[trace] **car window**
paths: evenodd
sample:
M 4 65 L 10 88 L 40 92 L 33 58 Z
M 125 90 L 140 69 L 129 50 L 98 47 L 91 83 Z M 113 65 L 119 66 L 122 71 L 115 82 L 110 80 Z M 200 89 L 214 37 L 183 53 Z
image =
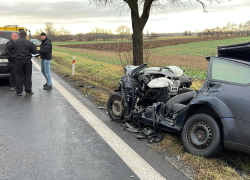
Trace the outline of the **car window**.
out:
M 237 83 L 246 84 L 250 83 L 250 68 L 249 66 L 233 62 L 220 60 L 219 59 L 215 59 L 213 60 L 212 69 L 212 79 L 230 82 Z
M 11 38 L 11 33 L 7 32 L 1 32 L 0 30 L 0 38 L 2 38 L 10 40 Z
M 31 39 L 32 42 L 39 42 L 39 40 L 35 39 Z

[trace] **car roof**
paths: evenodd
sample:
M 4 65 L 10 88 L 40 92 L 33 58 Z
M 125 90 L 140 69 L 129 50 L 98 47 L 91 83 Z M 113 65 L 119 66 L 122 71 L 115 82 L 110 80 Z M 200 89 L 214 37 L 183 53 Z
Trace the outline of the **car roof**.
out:
M 4 31 L 0 30 L 0 33 L 4 33 L 9 34 L 15 33 L 20 34 L 20 32 L 18 31 Z
M 223 59 L 224 60 L 236 62 L 248 65 L 250 65 L 250 61 L 249 60 L 232 57 L 228 57 L 216 56 L 209 56 L 211 57 L 206 57 L 206 58 L 209 62 L 211 58 L 214 59 L 214 58 L 219 59 Z

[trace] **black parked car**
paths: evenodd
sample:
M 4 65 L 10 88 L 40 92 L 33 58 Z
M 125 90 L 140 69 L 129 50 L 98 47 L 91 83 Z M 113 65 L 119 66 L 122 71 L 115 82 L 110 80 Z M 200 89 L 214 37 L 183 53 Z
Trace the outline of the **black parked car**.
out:
M 218 47 L 218 56 L 212 56 L 206 58 L 209 63 L 206 80 L 199 91 L 193 91 L 185 87 L 190 87 L 186 78 L 183 85 L 180 77 L 185 77 L 185 75 L 176 77 L 177 76 L 164 76 L 173 82 L 178 91 L 170 97 L 173 86 L 166 86 L 161 88 L 153 89 L 155 93 L 148 99 L 151 100 L 155 99 L 159 102 L 152 102 L 151 105 L 141 103 L 140 98 L 146 98 L 152 90 L 148 90 L 147 84 L 160 77 L 145 76 L 146 64 L 129 69 L 125 67 L 125 74 L 121 79 L 118 88 L 110 97 L 107 104 L 108 112 L 112 120 L 121 121 L 125 117 L 126 120 L 138 125 L 148 125 L 153 126 L 155 130 L 160 129 L 180 133 L 184 148 L 189 152 L 199 156 L 212 157 L 219 156 L 224 149 L 232 150 L 250 153 L 250 55 L 250 43 L 225 46 Z M 159 68 L 155 73 L 162 74 L 161 70 L 169 68 Z M 164 88 L 166 89 L 164 95 L 159 94 Z
M 38 39 L 30 39 L 30 41 L 34 43 L 36 46 L 36 47 L 40 47 L 41 43 Z
M 5 53 L 5 46 L 7 42 L 11 40 L 11 34 L 16 31 L 0 31 L 0 78 L 3 77 L 9 77 L 10 73 L 10 70 L 8 61 L 7 57 Z M 18 34 L 19 34 L 19 32 L 15 32 Z

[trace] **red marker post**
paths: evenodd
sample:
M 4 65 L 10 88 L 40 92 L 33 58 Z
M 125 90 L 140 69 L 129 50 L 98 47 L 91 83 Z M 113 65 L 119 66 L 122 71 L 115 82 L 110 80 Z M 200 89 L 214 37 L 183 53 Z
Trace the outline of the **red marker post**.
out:
M 75 57 L 74 55 L 72 62 L 72 76 L 76 75 L 75 74 Z

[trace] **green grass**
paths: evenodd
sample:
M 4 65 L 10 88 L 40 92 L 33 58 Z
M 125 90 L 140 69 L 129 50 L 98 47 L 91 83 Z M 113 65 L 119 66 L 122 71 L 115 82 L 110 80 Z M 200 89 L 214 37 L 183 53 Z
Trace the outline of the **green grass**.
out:
M 78 56 L 82 57 L 96 61 L 103 62 L 116 65 L 120 65 L 121 63 L 118 56 L 118 53 L 112 53 L 110 54 L 115 54 L 116 57 L 111 57 L 113 56 L 108 57 L 104 55 L 101 55 L 89 53 L 76 52 L 69 49 L 65 50 L 66 49 L 62 49 L 55 47 L 53 49 L 54 52 L 58 52 L 65 53 L 69 54 L 73 56 Z
M 119 65 L 114 65 L 109 63 L 101 62 L 93 60 L 83 57 L 79 56 L 75 56 L 76 60 L 76 74 L 81 75 L 86 79 L 90 80 L 92 85 L 109 89 L 113 89 L 116 88 L 121 76 L 122 76 L 123 72 L 123 68 Z M 58 67 L 63 68 L 67 70 L 71 70 L 72 58 L 71 54 L 60 52 L 53 52 L 53 58 L 52 65 L 56 65 Z
M 74 56 L 82 57 L 95 61 L 102 62 L 115 65 L 121 65 L 121 61 L 119 60 L 118 53 L 112 53 L 117 57 L 108 57 L 104 55 L 95 54 L 91 53 L 85 53 L 72 51 L 69 49 L 64 49 L 56 48 L 57 47 L 53 48 L 53 51 L 59 53 L 65 53 Z M 195 68 L 179 67 L 182 68 L 184 71 L 185 69 L 185 74 L 190 76 L 193 77 L 194 80 L 205 80 L 206 76 L 206 71 L 203 71 Z
M 184 73 L 189 76 L 190 76 L 195 80 L 193 81 L 201 80 L 205 80 L 206 78 L 207 73 L 208 72 L 204 71 L 194 68 L 190 68 L 182 67 L 181 70 L 182 68 L 185 72 Z
M 154 49 L 153 52 L 154 52 L 159 56 L 171 55 L 188 56 L 201 56 L 203 57 L 217 54 L 217 46 L 242 43 L 250 41 L 250 38 L 248 37 L 241 37 L 239 38 L 230 39 L 220 40 L 210 41 L 196 42 L 187 44 L 183 44 L 171 46 L 167 46 Z

